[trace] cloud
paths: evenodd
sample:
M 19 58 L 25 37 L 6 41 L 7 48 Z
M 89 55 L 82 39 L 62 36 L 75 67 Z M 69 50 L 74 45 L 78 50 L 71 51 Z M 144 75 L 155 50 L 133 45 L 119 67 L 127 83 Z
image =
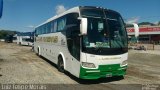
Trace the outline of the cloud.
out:
M 62 13 L 67 10 L 64 6 L 65 5 L 58 5 L 54 8 L 56 9 L 56 13 L 57 15 Z
M 126 20 L 126 22 L 127 24 L 138 23 L 138 22 L 140 18 L 141 17 L 133 17 Z

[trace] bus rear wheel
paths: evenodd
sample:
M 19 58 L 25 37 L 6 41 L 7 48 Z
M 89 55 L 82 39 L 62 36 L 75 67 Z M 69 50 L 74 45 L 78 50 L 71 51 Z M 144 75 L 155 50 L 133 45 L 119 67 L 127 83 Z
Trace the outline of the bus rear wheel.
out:
M 21 42 L 19 42 L 19 45 L 21 45 Z
M 37 53 L 35 53 L 39 56 L 41 56 L 40 53 L 40 48 L 37 48 Z
M 64 73 L 65 69 L 64 71 L 64 64 L 63 60 L 61 56 L 59 56 L 58 59 L 58 70 L 63 73 Z

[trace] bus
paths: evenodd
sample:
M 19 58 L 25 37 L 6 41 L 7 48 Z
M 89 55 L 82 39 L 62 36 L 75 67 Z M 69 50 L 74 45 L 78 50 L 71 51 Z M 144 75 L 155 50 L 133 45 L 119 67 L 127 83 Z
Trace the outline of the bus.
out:
M 65 71 L 70 73 L 76 77 L 82 79 L 97 79 L 105 77 L 123 77 L 126 73 L 127 67 L 128 51 L 128 47 L 127 34 L 124 22 L 120 14 L 116 11 L 100 7 L 88 6 L 77 6 L 66 11 L 49 19 L 35 28 L 34 51 L 39 55 L 47 59 L 56 64 L 59 71 L 64 73 Z
M 16 37 L 17 37 L 17 44 L 22 45 L 28 46 L 32 46 L 33 44 L 33 39 L 34 41 L 33 37 L 33 33 L 31 32 L 20 32 L 22 33 L 18 33 Z

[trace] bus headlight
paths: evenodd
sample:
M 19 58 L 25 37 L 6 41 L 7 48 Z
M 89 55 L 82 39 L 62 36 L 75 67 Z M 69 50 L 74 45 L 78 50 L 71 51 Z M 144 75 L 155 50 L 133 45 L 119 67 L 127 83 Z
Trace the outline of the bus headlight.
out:
M 84 67 L 91 68 L 95 68 L 95 65 L 92 63 L 82 62 L 82 66 Z
M 126 59 L 125 62 L 124 60 L 121 64 L 121 67 L 126 66 L 128 63 Z

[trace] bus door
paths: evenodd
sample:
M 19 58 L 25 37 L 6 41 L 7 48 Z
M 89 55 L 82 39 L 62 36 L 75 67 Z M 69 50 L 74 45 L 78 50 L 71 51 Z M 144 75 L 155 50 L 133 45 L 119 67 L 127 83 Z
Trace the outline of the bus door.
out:
M 78 25 L 72 25 L 74 26 L 70 26 L 68 29 L 66 33 L 67 35 L 67 39 L 68 49 L 70 53 L 71 57 L 68 59 L 70 59 L 71 67 L 71 73 L 75 75 L 78 75 L 79 74 L 80 64 L 80 38 L 79 34 L 80 32 L 79 27 L 76 26 Z
M 70 69 L 72 74 L 77 76 L 79 75 L 80 63 L 80 35 L 79 37 L 80 31 L 80 21 L 78 20 L 79 14 L 77 13 L 71 13 L 67 15 L 66 14 L 67 19 L 67 23 L 66 30 L 67 28 L 66 32 L 67 40 L 68 49 L 70 53 L 71 56 L 67 57 L 70 59 Z

